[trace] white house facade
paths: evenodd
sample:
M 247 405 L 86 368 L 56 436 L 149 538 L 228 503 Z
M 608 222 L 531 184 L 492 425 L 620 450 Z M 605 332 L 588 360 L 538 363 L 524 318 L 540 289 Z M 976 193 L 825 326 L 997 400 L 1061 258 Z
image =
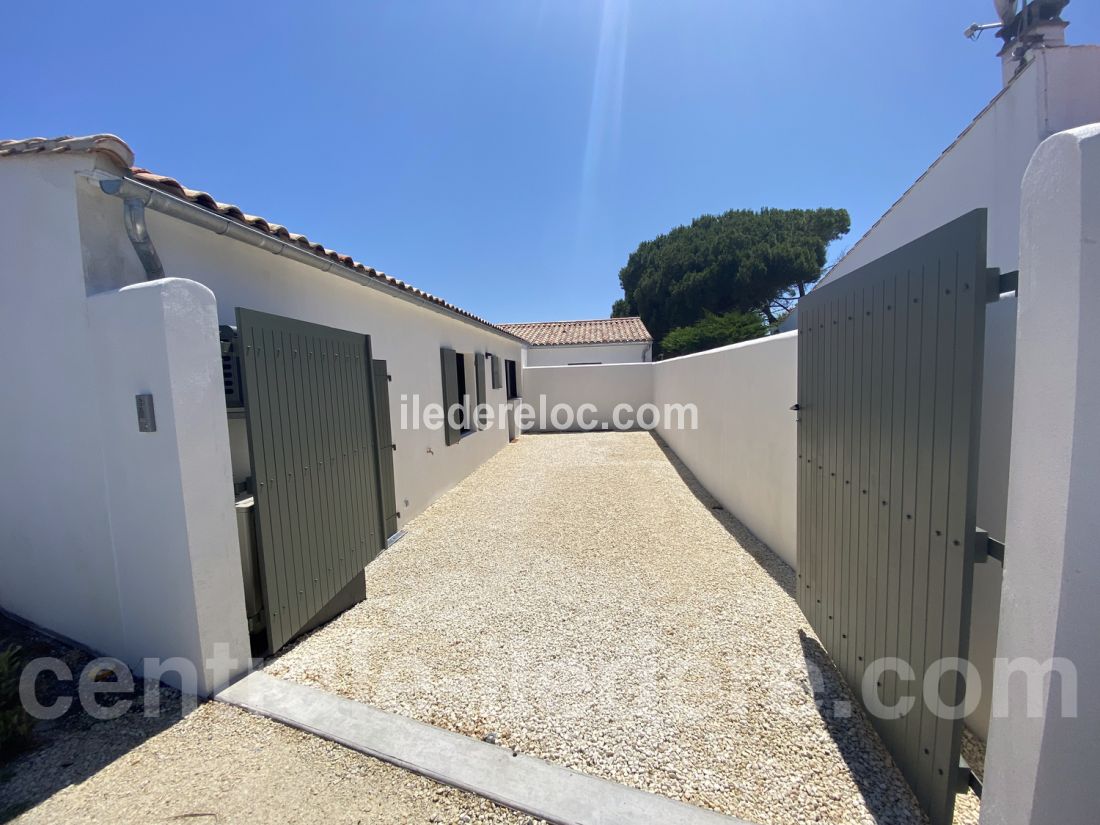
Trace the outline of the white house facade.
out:
M 447 303 L 171 180 L 134 169 L 131 149 L 114 136 L 86 138 L 0 143 L 0 267 L 8 296 L 0 310 L 0 327 L 28 349 L 0 370 L 0 417 L 12 435 L 0 448 L 0 525 L 0 607 L 46 628 L 139 667 L 145 657 L 182 657 L 202 663 L 224 644 L 242 668 L 250 656 L 242 593 L 234 489 L 249 473 L 248 444 L 241 419 L 227 418 L 218 348 L 219 325 L 233 325 L 238 306 L 369 335 L 374 357 L 387 361 L 391 421 L 397 431 L 405 405 L 441 403 L 441 348 L 484 363 L 485 402 L 505 404 L 508 387 L 492 379 L 493 357 L 520 375 L 524 341 Z M 406 522 L 509 442 L 507 428 L 484 429 L 450 443 L 444 429 L 401 429 L 392 460 L 398 523 Z M 121 181 L 134 185 L 138 200 L 148 201 L 132 234 L 149 239 L 160 271 L 153 280 L 128 233 L 123 200 L 106 192 Z M 134 406 L 138 395 L 150 395 L 155 406 L 156 432 L 140 432 Z M 209 228 L 155 210 L 156 198 L 209 224 Z M 199 673 L 198 691 L 207 694 L 233 674 Z
M 642 363 L 652 361 L 653 338 L 639 317 L 569 321 L 502 324 L 501 328 L 524 340 L 528 345 L 525 354 L 525 366 L 531 367 Z

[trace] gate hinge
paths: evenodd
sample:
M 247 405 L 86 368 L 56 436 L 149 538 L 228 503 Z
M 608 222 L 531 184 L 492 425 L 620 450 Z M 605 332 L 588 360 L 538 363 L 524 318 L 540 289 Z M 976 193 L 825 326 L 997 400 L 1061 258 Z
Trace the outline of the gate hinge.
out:
M 987 298 L 988 302 L 996 302 L 1003 293 L 1012 293 L 1018 295 L 1019 283 L 1019 270 L 1001 273 L 999 269 L 992 268 L 987 270 L 988 274 L 988 287 Z
M 1005 559 L 1005 544 L 990 537 L 987 531 L 978 528 L 975 535 L 974 556 L 975 563 L 983 563 L 992 558 L 998 560 L 1003 567 Z
M 960 757 L 956 779 L 955 792 L 958 794 L 964 794 L 971 789 L 980 800 L 982 796 L 982 782 L 970 767 L 966 760 Z

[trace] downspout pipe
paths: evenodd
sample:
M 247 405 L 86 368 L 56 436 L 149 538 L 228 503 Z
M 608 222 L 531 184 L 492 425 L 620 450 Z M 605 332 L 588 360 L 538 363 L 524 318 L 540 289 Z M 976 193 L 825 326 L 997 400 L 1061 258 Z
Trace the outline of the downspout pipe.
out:
M 123 200 L 124 223 L 128 237 L 144 269 L 147 281 L 156 280 L 164 277 L 164 270 L 151 238 L 149 234 L 145 218 L 144 203 L 140 198 L 128 197 Z
M 140 206 L 140 224 L 148 241 L 148 233 L 144 229 L 144 209 L 148 208 L 193 225 L 326 272 L 330 272 L 358 284 L 372 288 L 454 319 L 482 326 L 497 334 L 519 343 L 527 343 L 518 337 L 476 319 L 453 312 L 445 307 L 358 272 L 334 260 L 276 238 L 129 178 L 119 177 L 103 177 L 98 179 L 101 192 L 123 199 L 124 203 L 134 202 Z M 129 236 L 139 254 L 143 255 L 133 235 Z M 127 228 L 129 234 L 130 225 L 128 217 Z

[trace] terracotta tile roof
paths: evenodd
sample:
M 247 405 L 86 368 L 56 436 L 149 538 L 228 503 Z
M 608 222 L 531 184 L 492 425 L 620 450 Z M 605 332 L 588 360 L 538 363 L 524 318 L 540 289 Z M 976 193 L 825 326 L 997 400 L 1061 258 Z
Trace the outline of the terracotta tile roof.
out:
M 0 156 L 61 152 L 104 153 L 129 170 L 129 178 L 149 186 L 319 255 L 331 259 L 364 276 L 379 281 L 513 338 L 520 337 L 505 329 L 431 294 L 357 261 L 350 256 L 331 250 L 301 234 L 291 232 L 284 226 L 270 222 L 262 217 L 248 214 L 235 205 L 220 202 L 204 191 L 189 189 L 172 177 L 161 175 L 133 165 L 134 153 L 123 140 L 109 133 L 82 137 L 39 138 L 0 141 Z
M 653 340 L 640 318 L 636 317 L 570 321 L 503 324 L 498 326 L 535 346 L 548 346 L 629 343 L 647 343 Z

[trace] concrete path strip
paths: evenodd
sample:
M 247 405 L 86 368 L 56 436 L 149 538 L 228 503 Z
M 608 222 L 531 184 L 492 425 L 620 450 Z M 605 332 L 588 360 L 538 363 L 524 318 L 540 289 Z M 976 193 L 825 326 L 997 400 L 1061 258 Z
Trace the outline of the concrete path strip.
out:
M 561 825 L 636 825 L 640 823 L 660 823 L 670 825 L 749 825 L 744 821 L 605 780 L 596 778 L 497 746 L 311 688 L 286 681 L 255 671 L 216 695 L 215 699 L 246 709 L 438 781 L 479 795 L 529 815 Z

